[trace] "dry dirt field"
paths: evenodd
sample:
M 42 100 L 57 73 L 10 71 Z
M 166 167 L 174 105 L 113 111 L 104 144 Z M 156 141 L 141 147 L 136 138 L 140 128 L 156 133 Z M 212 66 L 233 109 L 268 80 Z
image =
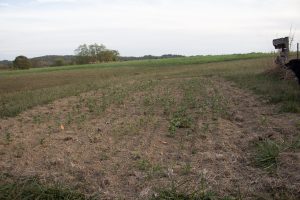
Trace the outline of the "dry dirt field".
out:
M 86 195 L 101 199 L 142 199 L 159 198 L 161 190 L 175 189 L 185 194 L 196 193 L 208 199 L 300 199 L 300 156 L 299 145 L 300 117 L 299 113 L 279 112 L 279 105 L 270 103 L 263 97 L 241 87 L 235 82 L 218 75 L 203 73 L 200 65 L 180 67 L 161 70 L 145 70 L 146 75 L 140 70 L 123 78 L 112 77 L 109 84 L 97 89 L 72 96 L 61 98 L 47 104 L 33 107 L 14 117 L 0 119 L 0 161 L 1 183 L 14 181 L 26 177 L 36 177 L 44 184 L 62 184 Z M 260 158 L 260 150 L 266 150 L 267 157 Z M 235 66 L 239 63 L 235 61 L 225 64 Z M 263 149 L 265 144 L 271 144 L 271 149 Z M 207 64 L 206 68 L 222 64 Z M 252 65 L 255 61 L 247 61 Z

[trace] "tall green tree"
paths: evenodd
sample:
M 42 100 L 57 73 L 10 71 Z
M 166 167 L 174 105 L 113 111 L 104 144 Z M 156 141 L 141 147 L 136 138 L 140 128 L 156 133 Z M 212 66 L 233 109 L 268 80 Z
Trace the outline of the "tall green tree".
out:
M 103 44 L 98 45 L 97 43 L 89 45 L 84 44 L 79 46 L 75 51 L 77 63 L 80 64 L 85 64 L 97 62 L 107 62 L 114 61 L 118 60 L 119 54 L 119 52 L 115 50 L 110 50 L 106 48 Z
M 104 50 L 106 51 L 102 51 L 99 56 L 100 56 L 100 61 L 103 62 L 108 62 L 117 61 L 119 56 L 119 52 L 115 50 Z
M 100 61 L 100 55 L 102 52 L 107 50 L 105 46 L 103 44 L 99 45 L 95 43 L 96 44 L 89 45 L 89 52 L 92 62 L 95 62 Z
M 18 58 L 17 56 L 13 62 L 13 64 L 14 68 L 19 69 L 28 69 L 32 67 L 32 63 L 31 62 L 27 57 L 23 56 L 18 56 Z
M 86 64 L 90 62 L 89 51 L 89 49 L 87 45 L 86 44 L 82 44 L 84 45 L 80 45 L 75 51 L 76 57 L 76 62 L 79 64 Z

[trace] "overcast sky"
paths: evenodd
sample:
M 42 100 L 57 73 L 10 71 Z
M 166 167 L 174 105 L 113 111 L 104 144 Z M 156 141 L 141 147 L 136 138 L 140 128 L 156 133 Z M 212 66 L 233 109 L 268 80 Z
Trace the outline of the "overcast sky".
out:
M 295 42 L 300 40 L 300 0 L 162 0 L 0 0 L 0 59 L 12 59 L 20 54 L 30 57 L 45 55 L 54 55 L 73 54 L 75 48 L 84 43 L 104 43 L 108 48 L 118 50 L 124 56 L 139 56 L 147 54 L 158 55 L 171 53 L 175 54 L 192 55 L 221 54 L 255 52 L 269 52 L 273 50 L 272 38 L 289 36 L 291 24 L 295 33 Z

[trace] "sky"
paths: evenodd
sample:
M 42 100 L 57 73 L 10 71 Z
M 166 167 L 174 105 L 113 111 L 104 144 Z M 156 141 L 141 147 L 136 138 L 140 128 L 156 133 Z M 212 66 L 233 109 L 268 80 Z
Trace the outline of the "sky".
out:
M 0 60 L 6 59 L 11 60 L 20 55 L 31 57 L 47 55 L 72 55 L 77 47 L 81 44 L 90 44 L 94 43 L 103 44 L 108 48 L 118 50 L 122 56 L 160 55 L 165 54 L 196 55 L 243 53 L 252 52 L 273 52 L 272 39 L 279 37 L 289 36 L 291 32 L 294 37 L 293 49 L 300 40 L 300 0 L 185 0 L 0 0 Z

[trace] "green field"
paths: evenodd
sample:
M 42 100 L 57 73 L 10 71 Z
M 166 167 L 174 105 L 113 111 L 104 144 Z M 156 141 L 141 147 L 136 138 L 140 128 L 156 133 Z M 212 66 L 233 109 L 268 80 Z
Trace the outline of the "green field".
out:
M 251 53 L 247 54 L 212 56 L 200 56 L 181 58 L 134 61 L 60 67 L 38 68 L 28 70 L 0 71 L 0 155 L 3 160 L 0 164 L 0 199 L 83 199 L 87 198 L 104 199 L 259 199 L 295 199 L 299 198 L 298 166 L 300 118 L 300 90 L 296 80 L 281 80 L 278 73 L 269 73 L 274 67 L 272 54 Z
M 117 62 L 105 63 L 100 65 L 98 64 L 81 65 L 77 65 L 61 67 L 36 68 L 24 71 L 12 71 L 8 72 L 6 71 L 1 73 L 0 75 L 12 75 L 32 73 L 48 72 L 59 71 L 73 70 L 80 69 L 107 68 L 116 67 L 156 67 L 169 66 L 186 65 L 199 64 L 215 62 L 229 61 L 245 59 L 250 59 L 271 56 L 270 54 L 256 53 L 252 53 L 248 54 L 242 54 L 224 55 L 220 55 L 196 56 L 184 58 L 157 59 L 145 60 L 135 61 Z
M 278 81 L 278 77 L 264 75 L 263 72 L 272 66 L 272 57 L 267 54 L 243 54 L 239 55 L 211 56 L 200 56 L 188 58 L 163 59 L 155 60 L 132 61 L 126 62 L 112 63 L 93 65 L 86 65 L 59 67 L 38 68 L 27 70 L 4 71 L 0 73 L 0 105 L 0 117 L 9 117 L 14 116 L 27 109 L 39 105 L 51 102 L 56 99 L 74 95 L 104 87 L 120 79 L 129 79 L 132 77 L 140 79 L 153 79 L 157 78 L 165 73 L 172 76 L 189 76 L 193 74 L 196 76 L 220 76 L 232 80 L 242 87 L 248 88 L 259 94 L 266 96 L 268 100 L 273 103 L 282 103 L 282 111 L 295 112 L 299 112 L 299 91 L 296 84 L 292 82 L 282 81 Z M 209 63 L 217 63 L 214 65 Z

